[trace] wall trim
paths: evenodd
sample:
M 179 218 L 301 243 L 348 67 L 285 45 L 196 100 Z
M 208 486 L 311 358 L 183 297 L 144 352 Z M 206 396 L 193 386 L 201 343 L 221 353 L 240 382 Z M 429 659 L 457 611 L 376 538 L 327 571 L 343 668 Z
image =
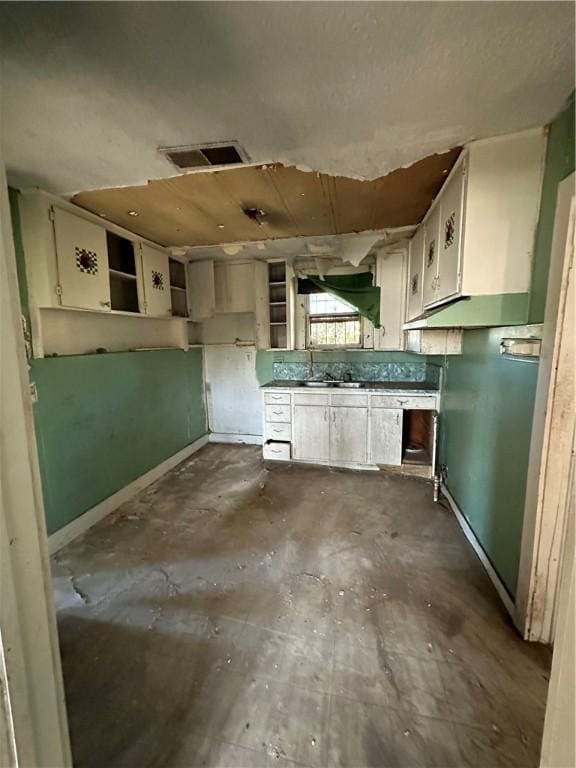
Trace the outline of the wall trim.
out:
M 206 445 L 210 436 L 206 434 L 174 454 L 81 515 L 48 537 L 49 554 L 52 555 L 86 531 L 135 495 L 165 474 L 170 470 Z
M 209 436 L 209 441 L 213 443 L 249 444 L 254 445 L 262 445 L 263 439 L 262 435 L 255 435 L 231 433 L 221 433 L 211 432 Z
M 442 494 L 446 497 L 451 509 L 455 516 L 466 537 L 480 560 L 495 588 L 506 609 L 514 621 L 516 612 L 515 605 L 507 590 L 490 561 L 470 525 L 459 508 L 456 502 L 443 482 L 441 488 Z

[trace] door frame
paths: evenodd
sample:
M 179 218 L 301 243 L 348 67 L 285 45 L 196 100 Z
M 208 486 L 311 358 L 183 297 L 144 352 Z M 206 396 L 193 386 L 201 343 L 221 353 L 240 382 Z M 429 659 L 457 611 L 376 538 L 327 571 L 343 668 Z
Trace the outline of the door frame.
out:
M 3 427 L 0 439 L 0 763 L 10 767 L 67 768 L 72 765 L 50 572 L 46 531 L 25 350 L 8 192 L 3 160 L 0 153 L 0 419 Z
M 575 333 L 574 328 L 574 264 L 576 209 L 574 190 L 575 176 L 574 172 L 558 185 L 542 345 L 532 429 L 516 607 L 515 623 L 526 640 L 553 643 L 555 630 L 559 584 L 566 531 L 569 486 L 568 481 L 574 434 L 576 428 L 574 402 Z

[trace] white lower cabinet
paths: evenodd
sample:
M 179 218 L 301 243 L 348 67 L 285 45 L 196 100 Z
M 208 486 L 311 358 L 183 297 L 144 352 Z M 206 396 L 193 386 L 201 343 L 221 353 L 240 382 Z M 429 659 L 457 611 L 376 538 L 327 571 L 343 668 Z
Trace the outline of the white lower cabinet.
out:
M 438 410 L 438 398 L 434 392 L 403 394 L 349 391 L 315 392 L 298 390 L 291 392 L 272 388 L 264 390 L 262 399 L 264 420 L 264 459 L 288 460 L 356 467 L 397 466 L 403 465 L 403 432 L 406 412 Z M 407 416 L 407 427 L 409 439 L 411 418 Z
M 403 410 L 399 408 L 375 408 L 371 410 L 370 423 L 370 462 L 373 464 L 400 465 L 402 461 L 402 442 Z
M 314 461 L 328 461 L 330 457 L 330 436 L 329 407 L 325 405 L 295 405 L 293 415 L 293 455 L 295 459 Z
M 330 460 L 335 463 L 350 463 L 367 464 L 367 442 L 368 408 L 339 406 L 330 408 L 330 448 L 329 452 Z

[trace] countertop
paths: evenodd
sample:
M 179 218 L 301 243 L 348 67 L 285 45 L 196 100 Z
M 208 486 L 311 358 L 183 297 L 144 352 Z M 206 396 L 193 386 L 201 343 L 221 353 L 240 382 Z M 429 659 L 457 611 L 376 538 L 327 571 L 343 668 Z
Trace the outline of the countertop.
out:
M 339 388 L 335 386 L 323 387 L 305 387 L 303 381 L 299 380 L 274 380 L 261 386 L 261 389 L 279 388 L 286 389 L 304 389 L 308 391 L 331 391 L 348 392 L 352 393 L 357 392 L 369 392 L 373 391 L 382 394 L 396 394 L 400 392 L 405 394 L 434 395 L 438 395 L 438 387 L 430 382 L 366 381 L 362 383 L 362 387 L 356 388 Z

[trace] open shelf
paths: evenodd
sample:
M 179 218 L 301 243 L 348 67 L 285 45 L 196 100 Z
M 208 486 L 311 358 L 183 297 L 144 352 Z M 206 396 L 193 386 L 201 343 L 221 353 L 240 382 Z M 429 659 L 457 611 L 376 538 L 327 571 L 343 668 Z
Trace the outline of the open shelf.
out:
M 106 231 L 108 256 L 110 291 L 111 309 L 131 313 L 140 313 L 136 270 L 136 262 L 133 242 L 112 232 Z
M 269 299 L 270 327 L 270 348 L 275 349 L 279 349 L 286 348 L 288 339 L 287 314 L 287 294 L 286 271 L 286 262 L 270 262 L 268 265 Z
M 113 269 L 109 269 L 110 275 L 115 277 L 119 279 L 123 279 L 131 281 L 135 281 L 137 279 L 135 274 L 128 273 L 118 270 Z
M 188 317 L 188 313 L 186 289 L 186 269 L 185 264 L 175 259 L 169 258 L 169 264 L 170 286 L 171 295 L 172 315 L 176 317 Z

